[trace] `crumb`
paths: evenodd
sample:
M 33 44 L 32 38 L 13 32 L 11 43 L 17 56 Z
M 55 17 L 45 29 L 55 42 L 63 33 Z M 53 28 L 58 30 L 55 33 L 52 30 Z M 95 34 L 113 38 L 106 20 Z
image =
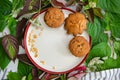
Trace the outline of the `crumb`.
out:
M 52 69 L 56 69 L 55 65 L 54 67 L 53 65 Z
M 36 41 L 33 39 L 32 38 L 31 43 L 34 43 Z
M 41 33 L 40 31 L 39 36 L 41 36 L 42 32 Z
M 28 37 L 28 42 L 30 45 L 31 39 L 31 32 Z
M 34 55 L 35 58 L 39 56 L 38 55 L 36 52 Z
M 41 60 L 40 63 L 44 65 L 45 63 L 45 61 Z
M 40 30 L 43 31 L 45 29 L 43 28 Z
M 37 30 L 38 30 L 41 28 L 39 27 L 34 28 Z
M 31 41 L 31 37 L 33 32 L 35 31 L 33 30 L 32 30 L 29 35 L 28 38 L 28 45 L 30 45 Z
M 33 30 L 30 32 L 33 33 L 35 31 Z
M 31 47 L 30 51 L 35 52 L 33 53 L 38 53 L 38 49 L 34 47 Z
M 31 47 L 34 47 L 34 44 L 32 44 Z
M 34 33 L 33 38 L 37 38 L 37 35 L 35 34 Z

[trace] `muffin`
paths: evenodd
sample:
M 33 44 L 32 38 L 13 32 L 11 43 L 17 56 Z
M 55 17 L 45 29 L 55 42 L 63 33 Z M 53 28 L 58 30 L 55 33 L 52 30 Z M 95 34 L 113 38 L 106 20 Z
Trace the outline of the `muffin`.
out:
M 70 41 L 69 46 L 70 51 L 73 55 L 77 57 L 81 57 L 85 55 L 89 52 L 90 48 L 90 46 L 88 42 L 84 37 L 80 36 L 77 36 L 75 37 Z
M 85 30 L 87 29 L 87 22 L 88 22 L 84 15 L 85 14 L 82 14 L 77 12 L 75 13 L 68 14 L 70 15 L 66 18 L 65 23 L 65 29 L 66 29 L 68 34 L 72 34 L 75 35 L 80 34 Z
M 64 14 L 61 9 L 52 7 L 50 9 L 49 7 L 45 14 L 44 19 L 45 22 L 49 27 L 54 28 L 60 27 L 63 23 L 64 21 Z

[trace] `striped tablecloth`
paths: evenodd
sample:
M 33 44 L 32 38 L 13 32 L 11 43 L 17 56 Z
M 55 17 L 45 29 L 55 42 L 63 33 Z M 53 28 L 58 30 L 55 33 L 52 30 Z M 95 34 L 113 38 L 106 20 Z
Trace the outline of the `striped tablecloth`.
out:
M 112 69 L 98 72 L 93 72 L 87 73 L 84 77 L 83 76 L 81 80 L 120 80 L 120 68 L 118 69 Z

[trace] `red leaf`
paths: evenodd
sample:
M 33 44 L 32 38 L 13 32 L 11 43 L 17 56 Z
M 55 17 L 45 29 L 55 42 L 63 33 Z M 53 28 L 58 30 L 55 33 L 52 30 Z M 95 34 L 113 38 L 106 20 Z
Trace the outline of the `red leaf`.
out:
M 65 6 L 63 3 L 56 0 L 51 0 L 51 3 L 53 7 L 58 7 L 58 8 L 62 7 L 66 7 Z
M 25 27 L 26 27 L 26 22 L 27 24 L 28 19 L 24 18 L 22 20 L 18 22 L 16 29 L 16 36 L 17 38 L 21 38 L 23 36 Z
M 35 0 L 35 3 L 34 1 L 35 4 L 32 4 L 33 9 L 32 7 L 32 9 L 29 9 L 29 7 L 31 3 L 33 0 L 25 0 L 25 3 L 23 8 L 20 12 L 17 17 L 18 18 L 23 15 L 29 13 L 33 11 L 35 11 L 39 10 L 39 9 L 41 6 L 41 0 Z
M 31 66 L 33 66 L 33 65 L 29 59 L 26 54 L 19 54 L 17 57 L 20 61 L 27 64 Z
M 86 12 L 88 16 L 89 21 L 93 23 L 94 21 L 94 13 L 92 8 L 91 8 L 87 10 L 86 11 Z
M 101 13 L 101 9 L 99 8 L 93 8 L 94 14 L 99 17 L 102 18 L 103 18 L 103 14 Z
M 51 0 L 51 3 L 53 7 L 59 7 L 57 8 L 65 7 L 69 6 L 73 4 L 75 0 L 69 0 L 68 2 L 64 0 Z
M 82 2 L 83 1 L 78 1 L 78 4 L 76 8 L 76 11 L 79 12 L 82 10 L 83 6 L 86 6 L 88 3 L 88 1 Z
M 15 60 L 19 50 L 19 47 L 17 39 L 13 36 L 11 35 L 7 35 L 3 37 L 2 40 L 2 45 L 5 50 L 5 51 L 9 57 L 10 59 Z

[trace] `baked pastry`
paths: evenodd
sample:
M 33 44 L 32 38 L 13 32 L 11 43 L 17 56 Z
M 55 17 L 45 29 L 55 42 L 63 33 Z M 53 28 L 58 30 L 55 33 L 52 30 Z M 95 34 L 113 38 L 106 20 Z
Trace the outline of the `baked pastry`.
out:
M 44 18 L 45 22 L 49 27 L 56 28 L 60 26 L 61 26 L 64 21 L 64 14 L 61 9 L 52 7 L 50 8 L 49 8 L 45 14 Z
M 71 40 L 69 44 L 69 48 L 72 54 L 77 57 L 81 57 L 85 55 L 89 52 L 90 48 L 90 46 L 88 42 L 84 37 L 80 36 L 77 36 L 75 37 Z
M 87 22 L 88 22 L 84 15 L 85 14 L 82 14 L 78 12 L 74 13 L 68 14 L 70 15 L 66 18 L 65 23 L 65 29 L 66 29 L 68 34 L 72 34 L 75 35 L 80 34 L 87 28 L 86 25 L 87 27 Z

